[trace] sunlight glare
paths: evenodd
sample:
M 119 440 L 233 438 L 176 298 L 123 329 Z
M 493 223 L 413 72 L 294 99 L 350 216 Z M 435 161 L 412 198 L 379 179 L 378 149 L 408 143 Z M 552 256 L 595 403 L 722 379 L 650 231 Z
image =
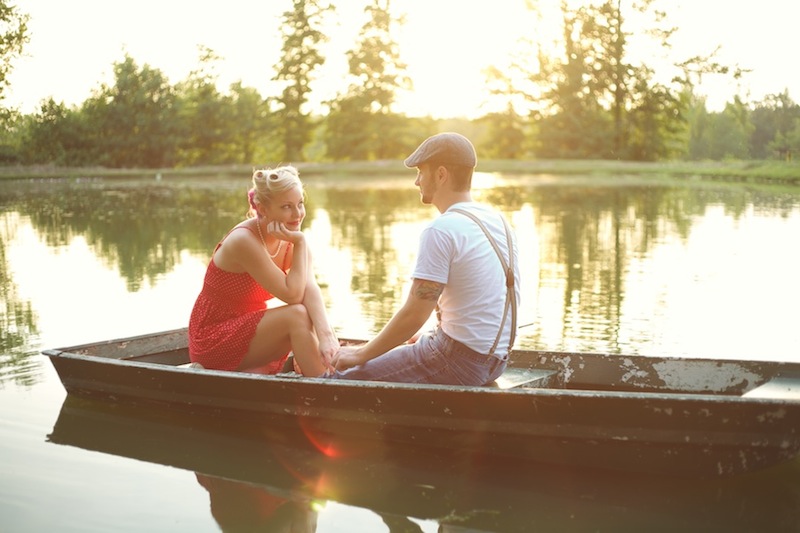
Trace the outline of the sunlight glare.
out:
M 477 191 L 491 189 L 499 186 L 501 179 L 500 173 L 495 173 L 475 171 L 473 174 L 472 183 L 472 190 Z
M 141 66 L 146 64 L 163 72 L 174 85 L 200 67 L 198 46 L 210 47 L 221 59 L 214 69 L 219 78 L 218 88 L 224 92 L 237 80 L 269 97 L 280 93 L 280 85 L 273 80 L 282 44 L 279 30 L 284 6 L 278 3 L 229 0 L 223 10 L 202 2 L 188 11 L 183 3 L 148 0 L 109 3 L 92 0 L 18 0 L 14 2 L 22 12 L 30 14 L 30 41 L 9 75 L 10 86 L 3 94 L 6 103 L 24 113 L 35 113 L 42 100 L 51 97 L 68 105 L 80 105 L 103 83 L 113 83 L 113 65 L 127 53 Z M 553 54 L 560 54 L 564 46 L 552 46 L 561 33 L 560 2 L 530 2 L 536 11 L 527 9 L 525 0 L 499 0 L 467 3 L 460 0 L 408 0 L 390 4 L 395 15 L 405 15 L 405 24 L 392 32 L 414 89 L 398 91 L 395 111 L 415 116 L 474 118 L 498 110 L 487 88 L 485 69 L 489 66 L 508 67 L 512 53 L 529 57 L 536 54 L 530 47 L 520 46 L 520 38 L 536 41 Z M 699 88 L 715 104 L 728 101 L 737 90 L 755 99 L 788 89 L 795 101 L 800 93 L 800 77 L 785 61 L 800 9 L 800 4 L 779 0 L 762 0 L 756 9 L 722 0 L 666 0 L 668 24 L 676 26 L 670 62 L 679 63 L 691 57 L 711 54 L 719 46 L 719 63 L 753 70 L 739 82 L 717 76 L 705 76 Z M 347 89 L 347 54 L 355 46 L 364 18 L 364 1 L 336 3 L 336 13 L 323 29 L 328 39 L 322 50 L 326 60 L 316 73 L 308 107 L 324 112 L 324 103 Z M 644 57 L 664 56 L 663 50 L 647 48 Z M 645 46 L 638 42 L 631 52 L 635 57 Z M 92 13 L 93 17 L 74 17 L 78 13 Z M 241 25 L 244 21 L 255 21 L 251 28 Z M 569 0 L 572 7 L 586 0 Z
M 168 273 L 151 283 L 143 281 L 146 291 L 131 292 L 115 267 L 100 261 L 83 236 L 73 238 L 68 244 L 55 249 L 46 243 L 32 226 L 29 219 L 22 217 L 19 222 L 16 234 L 7 245 L 8 261 L 12 279 L 16 282 L 20 300 L 29 300 L 35 303 L 49 302 L 47 306 L 34 308 L 39 329 L 48 333 L 53 338 L 42 338 L 42 345 L 53 347 L 112 338 L 182 327 L 187 324 L 193 302 L 185 298 L 185 293 L 199 293 L 205 267 L 203 262 L 185 252 L 181 254 L 181 261 Z M 70 312 L 73 302 L 85 300 L 89 297 L 98 303 L 90 314 L 76 315 Z M 164 304 L 155 313 L 151 305 L 153 293 L 160 294 L 155 298 Z M 73 281 L 92 279 L 90 287 Z
M 408 16 L 405 24 L 397 33 L 403 59 L 408 65 L 408 74 L 415 84 L 412 91 L 400 93 L 400 99 L 403 103 L 401 111 L 413 116 L 431 115 L 435 117 L 460 117 L 473 118 L 485 113 L 485 107 L 489 104 L 484 69 L 496 63 L 516 47 L 518 41 L 532 26 L 532 15 L 525 7 L 525 2 L 504 0 L 492 2 L 476 2 L 467 4 L 460 0 L 415 0 L 401 4 L 401 8 L 410 15 L 425 14 L 421 16 Z
M 313 221 L 305 232 L 309 243 L 309 248 L 314 251 L 314 270 L 317 280 L 323 291 L 329 315 L 334 322 L 332 325 L 340 337 L 362 339 L 368 337 L 372 328 L 362 317 L 362 302 L 350 289 L 350 285 L 341 281 L 352 279 L 354 263 L 350 250 L 333 246 L 332 226 L 328 212 L 324 209 L 315 209 Z M 338 318 L 347 322 L 335 322 Z

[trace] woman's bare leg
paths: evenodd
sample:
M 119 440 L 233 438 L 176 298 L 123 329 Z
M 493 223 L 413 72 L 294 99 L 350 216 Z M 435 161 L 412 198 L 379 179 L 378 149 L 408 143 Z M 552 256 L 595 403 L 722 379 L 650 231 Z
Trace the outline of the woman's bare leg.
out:
M 238 369 L 245 369 L 253 367 L 262 367 L 267 364 L 278 359 L 291 350 L 294 354 L 305 375 L 316 376 L 323 374 L 326 369 L 320 356 L 319 344 L 306 308 L 301 303 L 273 308 L 265 312 L 256 329 L 255 335 L 247 352 Z

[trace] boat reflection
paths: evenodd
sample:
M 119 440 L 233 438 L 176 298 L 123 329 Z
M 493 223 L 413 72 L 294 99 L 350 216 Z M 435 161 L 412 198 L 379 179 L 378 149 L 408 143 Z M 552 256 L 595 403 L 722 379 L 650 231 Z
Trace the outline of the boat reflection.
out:
M 441 531 L 459 530 L 501 531 L 560 530 L 725 530 L 800 531 L 800 462 L 796 461 L 768 470 L 727 479 L 698 480 L 566 470 L 534 464 L 506 463 L 451 451 L 388 447 L 385 443 L 337 440 L 299 430 L 293 431 L 267 420 L 257 424 L 190 413 L 101 402 L 68 395 L 48 441 L 194 471 L 200 484 L 209 491 L 213 515 L 223 530 L 237 529 L 245 519 L 255 524 L 290 524 L 298 531 L 316 531 L 317 502 L 333 501 L 377 512 L 391 531 L 411 531 L 419 529 L 409 518 L 438 521 Z
M 277 495 L 268 489 L 233 480 L 196 473 L 197 481 L 209 492 L 211 514 L 223 531 L 290 531 L 294 533 L 312 533 L 316 531 L 317 514 L 312 506 L 312 502 L 301 499 L 293 500 L 287 497 Z

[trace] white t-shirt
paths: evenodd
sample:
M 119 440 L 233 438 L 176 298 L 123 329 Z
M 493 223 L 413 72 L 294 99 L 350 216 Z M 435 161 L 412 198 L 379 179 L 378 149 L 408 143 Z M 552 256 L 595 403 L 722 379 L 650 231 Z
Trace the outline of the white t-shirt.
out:
M 508 264 L 508 244 L 501 215 L 485 206 L 472 202 L 462 202 L 452 206 L 428 225 L 422 232 L 416 265 L 412 277 L 446 284 L 438 303 L 441 313 L 441 327 L 447 335 L 480 353 L 488 354 L 498 334 L 506 302 L 506 276 L 500 260 L 483 231 L 471 218 L 451 210 L 456 207 L 475 214 L 484 224 L 497 243 L 504 258 Z M 504 326 L 504 331 L 493 355 L 502 358 L 506 357 L 512 326 L 510 308 Z M 518 248 L 515 241 L 513 248 L 514 258 L 515 292 L 518 306 L 520 302 Z

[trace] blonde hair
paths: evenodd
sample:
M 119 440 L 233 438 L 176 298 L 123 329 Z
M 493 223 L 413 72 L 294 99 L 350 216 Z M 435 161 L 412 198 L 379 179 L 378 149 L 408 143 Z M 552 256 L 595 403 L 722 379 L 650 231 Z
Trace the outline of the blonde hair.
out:
M 257 215 L 257 205 L 268 205 L 276 195 L 291 189 L 297 186 L 304 194 L 304 189 L 300 179 L 298 170 L 292 166 L 287 165 L 274 168 L 258 169 L 253 172 L 252 179 L 252 186 L 248 193 L 249 203 L 249 207 L 248 216 L 252 217 Z

